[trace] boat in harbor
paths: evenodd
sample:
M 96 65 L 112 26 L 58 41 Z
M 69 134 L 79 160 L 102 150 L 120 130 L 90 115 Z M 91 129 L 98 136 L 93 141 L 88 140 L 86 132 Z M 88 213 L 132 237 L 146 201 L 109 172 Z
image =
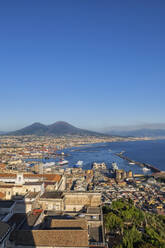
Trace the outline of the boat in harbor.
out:
M 79 160 L 74 167 L 77 168 L 82 168 L 83 164 L 83 161 Z
M 145 167 L 143 167 L 143 172 L 149 172 L 151 170 L 149 168 Z
M 58 165 L 62 166 L 67 164 L 70 163 L 66 160 L 62 160 L 58 162 L 57 161 L 57 165 Z
M 118 170 L 118 166 L 116 162 L 113 162 L 111 165 L 113 171 Z
M 47 162 L 42 165 L 45 167 L 50 167 L 55 165 L 55 162 Z
M 135 163 L 133 162 L 129 162 L 130 165 L 135 165 Z

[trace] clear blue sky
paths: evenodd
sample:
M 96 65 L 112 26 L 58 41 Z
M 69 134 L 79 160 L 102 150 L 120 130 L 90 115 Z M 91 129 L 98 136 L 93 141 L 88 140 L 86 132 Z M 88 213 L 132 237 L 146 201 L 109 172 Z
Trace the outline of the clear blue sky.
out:
M 13 130 L 27 125 L 37 121 L 47 124 L 60 120 L 67 121 L 77 126 L 90 129 L 114 125 L 126 125 L 142 123 L 165 122 L 165 0 L 159 0 L 43 0 L 6 0 L 0 2 L 0 130 Z

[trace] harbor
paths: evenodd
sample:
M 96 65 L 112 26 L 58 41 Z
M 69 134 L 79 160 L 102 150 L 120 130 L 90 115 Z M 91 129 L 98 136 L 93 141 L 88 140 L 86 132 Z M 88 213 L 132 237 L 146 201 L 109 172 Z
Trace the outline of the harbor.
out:
M 80 167 L 77 165 L 78 161 L 82 161 L 81 167 L 85 170 L 91 169 L 91 166 L 94 161 L 98 163 L 104 161 L 110 169 L 112 162 L 117 162 L 119 169 L 123 169 L 127 171 L 132 170 L 135 175 L 145 175 L 161 171 L 161 169 L 154 167 L 150 161 L 145 160 L 138 161 L 139 158 L 131 159 L 131 154 L 126 156 L 125 153 L 124 147 L 120 146 L 124 143 L 120 143 L 116 148 L 114 143 L 109 143 L 105 144 L 96 144 L 88 145 L 81 147 L 73 147 L 60 150 L 57 152 L 55 157 L 55 153 L 51 154 L 47 158 L 43 157 L 42 159 L 28 159 L 27 162 L 31 163 L 36 162 L 43 163 L 45 170 L 56 169 L 57 166 L 60 166 L 62 170 L 62 168 L 67 168 Z M 127 147 L 125 147 L 125 148 L 127 152 Z M 65 164 L 64 166 L 63 161 Z M 129 151 L 129 146 L 128 149 Z
M 119 152 L 121 153 L 115 153 L 115 155 L 123 159 L 124 160 L 128 161 L 130 163 L 128 164 L 137 165 L 143 168 L 143 172 L 144 171 L 150 170 L 155 173 L 156 172 L 161 172 L 161 170 L 160 170 L 154 166 L 147 163 L 143 163 L 136 161 L 133 160 L 123 155 L 124 152 Z

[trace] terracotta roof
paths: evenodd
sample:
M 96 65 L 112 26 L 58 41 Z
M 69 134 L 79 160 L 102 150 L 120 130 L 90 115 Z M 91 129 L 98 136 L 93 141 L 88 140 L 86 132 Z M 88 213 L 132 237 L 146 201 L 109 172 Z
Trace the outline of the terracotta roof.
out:
M 54 228 L 63 229 L 67 228 L 76 229 L 85 229 L 83 230 L 87 229 L 87 220 L 83 219 L 52 219 L 51 221 L 50 228 Z
M 61 180 L 61 175 L 55 174 L 44 174 L 44 178 L 49 181 L 53 181 L 58 182 Z
M 16 178 L 16 174 L 8 173 L 0 173 L 0 178 Z
M 5 167 L 6 169 L 6 164 L 4 164 L 0 163 L 0 168 L 4 169 Z
M 24 230 L 19 230 L 21 231 L 16 231 L 11 234 L 10 236 L 10 240 L 15 242 L 16 245 L 33 246 L 41 246 L 56 247 L 54 246 L 61 247 L 88 247 L 88 231 L 86 230 L 34 230 L 30 231 Z
M 43 178 L 43 174 L 35 174 L 29 173 L 25 173 L 23 174 L 24 178 Z
M 44 178 L 42 179 L 50 181 L 59 182 L 61 179 L 61 175 L 55 174 L 34 174 L 30 173 L 32 174 L 28 173 L 30 174 L 24 174 L 24 178 Z
M 24 178 L 36 178 L 41 179 L 43 178 L 45 180 L 55 182 L 59 182 L 61 179 L 61 175 L 55 174 L 36 174 L 28 173 L 24 173 Z M 17 176 L 17 174 L 7 173 L 0 173 L 0 179 L 3 178 L 3 179 L 6 178 L 14 178 L 14 180 Z
M 54 182 L 50 181 L 52 182 L 49 181 L 48 183 L 48 181 L 44 183 L 45 188 L 46 187 L 50 185 L 54 185 Z
M 0 199 L 4 199 L 5 198 L 5 194 L 1 192 L 0 193 Z
M 12 188 L 16 185 L 6 185 L 2 184 L 4 185 L 0 185 L 0 188 Z

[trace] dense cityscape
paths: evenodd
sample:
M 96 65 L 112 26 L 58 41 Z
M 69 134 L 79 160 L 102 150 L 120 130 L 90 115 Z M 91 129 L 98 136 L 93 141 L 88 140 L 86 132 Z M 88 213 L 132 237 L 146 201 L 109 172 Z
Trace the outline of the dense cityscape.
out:
M 148 174 L 135 174 L 130 170 L 119 169 L 117 164 L 114 161 L 109 169 L 104 161 L 98 163 L 94 161 L 91 165 L 91 169 L 83 170 L 82 160 L 72 167 L 68 167 L 66 159 L 68 155 L 61 150 L 68 147 L 80 147 L 86 144 L 92 143 L 107 142 L 107 138 L 89 137 L 71 137 L 19 136 L 0 136 L 0 225 L 1 229 L 0 236 L 1 247 L 91 247 L 122 247 L 121 244 L 125 247 L 129 247 L 127 243 L 131 242 L 136 243 L 136 247 L 142 247 L 142 242 L 135 240 L 131 241 L 126 236 L 127 226 L 125 231 L 119 232 L 120 227 L 119 223 L 126 223 L 121 220 L 117 223 L 118 228 L 113 227 L 114 219 L 120 216 L 113 216 L 115 203 L 120 207 L 124 204 L 123 210 L 128 207 L 134 211 L 142 211 L 141 215 L 155 216 L 162 216 L 161 222 L 165 221 L 164 217 L 165 213 L 165 189 L 164 172 L 160 172 Z M 140 225 L 130 224 L 129 229 L 137 232 L 143 237 L 146 232 L 143 217 Z M 163 235 L 161 241 L 155 237 L 153 242 L 148 238 L 144 243 L 146 242 L 154 247 L 164 247 L 165 240 Z M 56 158 L 58 163 L 47 162 L 43 163 L 43 159 Z M 133 217 L 128 216 L 125 222 L 130 222 Z

